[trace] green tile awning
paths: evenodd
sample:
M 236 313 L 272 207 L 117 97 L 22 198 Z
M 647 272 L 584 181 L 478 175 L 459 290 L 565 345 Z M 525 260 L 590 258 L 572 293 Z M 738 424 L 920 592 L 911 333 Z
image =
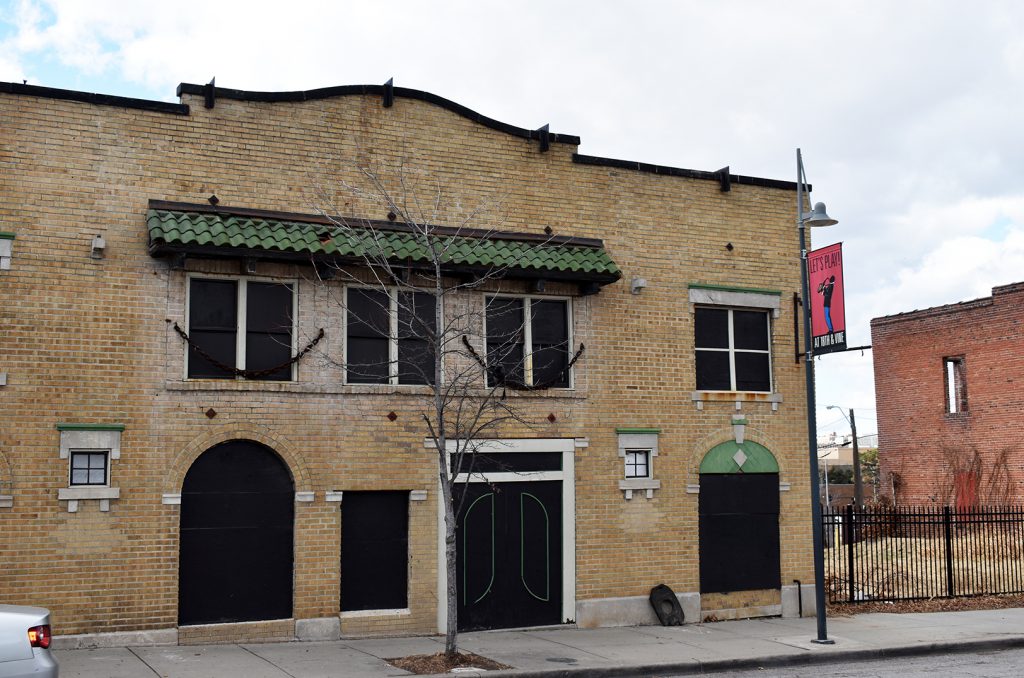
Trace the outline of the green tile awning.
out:
M 360 264 L 380 253 L 392 260 L 414 267 L 428 264 L 433 260 L 426 242 L 420 237 L 391 222 L 364 222 L 367 228 L 339 229 L 328 220 L 319 216 L 217 208 L 209 206 L 151 201 L 147 216 L 150 254 L 157 257 L 177 254 L 223 257 L 254 257 L 259 259 L 321 261 L 343 264 Z M 443 247 L 446 272 L 454 273 L 483 272 L 500 268 L 505 277 L 574 281 L 602 285 L 617 281 L 622 274 L 599 240 L 498 232 L 469 231 L 438 227 L 434 238 Z

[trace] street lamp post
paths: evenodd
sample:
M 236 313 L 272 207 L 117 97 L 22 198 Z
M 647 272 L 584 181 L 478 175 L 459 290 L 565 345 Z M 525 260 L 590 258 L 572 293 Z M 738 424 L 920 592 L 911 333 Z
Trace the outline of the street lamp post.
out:
M 827 627 L 825 610 L 823 545 L 822 534 L 822 516 L 818 475 L 817 439 L 813 363 L 813 350 L 811 326 L 811 316 L 807 258 L 807 241 L 805 233 L 806 227 L 829 226 L 839 222 L 827 216 L 824 203 L 816 203 L 811 213 L 804 212 L 804 191 L 809 194 L 800 149 L 797 149 L 797 224 L 799 236 L 802 288 L 802 303 L 804 327 L 804 346 L 807 407 L 808 441 L 810 472 L 814 571 L 815 575 L 815 596 L 817 636 L 812 642 L 829 645 L 835 642 L 827 637 Z
M 839 406 L 833 405 L 829 405 L 826 409 L 834 409 L 839 411 L 846 419 L 851 428 L 853 464 L 854 488 L 854 504 L 859 511 L 864 504 L 862 473 L 859 452 L 855 416 L 853 408 L 849 408 L 849 417 Z

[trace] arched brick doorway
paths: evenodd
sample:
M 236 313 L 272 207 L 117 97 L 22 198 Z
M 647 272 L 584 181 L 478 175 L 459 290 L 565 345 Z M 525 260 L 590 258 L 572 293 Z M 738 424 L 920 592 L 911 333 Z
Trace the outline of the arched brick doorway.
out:
M 701 593 L 722 593 L 748 590 L 779 589 L 781 585 L 779 519 L 779 466 L 769 449 L 750 441 L 739 443 L 730 441 L 713 447 L 705 456 L 700 467 L 699 518 L 700 569 Z
M 292 616 L 294 484 L 287 466 L 270 448 L 249 440 L 232 440 L 212 447 L 197 458 L 188 471 L 183 482 L 180 526 L 179 625 L 239 622 L 288 618 Z

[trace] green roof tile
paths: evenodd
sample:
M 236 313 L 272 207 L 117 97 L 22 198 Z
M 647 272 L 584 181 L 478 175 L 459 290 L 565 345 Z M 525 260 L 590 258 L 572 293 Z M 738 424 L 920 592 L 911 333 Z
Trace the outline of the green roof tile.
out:
M 430 250 L 416 235 L 399 231 L 376 231 L 376 238 L 371 230 L 343 232 L 323 224 L 300 221 L 242 216 L 225 213 L 210 213 L 149 209 L 147 219 L 151 252 L 156 254 L 198 247 L 230 248 L 265 252 L 269 255 L 276 253 L 347 258 L 360 258 L 378 249 L 396 260 L 424 263 L 431 261 Z M 603 247 L 569 244 L 503 239 L 498 236 L 470 237 L 459 235 L 437 235 L 437 240 L 444 252 L 444 260 L 454 267 L 503 267 L 536 273 L 555 272 L 566 278 L 611 282 L 622 276 L 619 269 Z

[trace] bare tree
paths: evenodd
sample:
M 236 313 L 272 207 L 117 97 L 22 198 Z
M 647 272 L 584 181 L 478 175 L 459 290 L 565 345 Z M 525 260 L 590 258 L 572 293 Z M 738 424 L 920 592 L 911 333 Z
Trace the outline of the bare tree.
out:
M 569 369 L 584 351 L 582 346 L 573 354 L 566 340 L 537 346 L 527 354 L 523 349 L 524 318 L 513 300 L 500 296 L 509 274 L 522 259 L 453 266 L 467 249 L 503 236 L 492 223 L 500 218 L 500 200 L 464 211 L 437 185 L 427 191 L 410 183 L 410 173 L 399 167 L 395 187 L 389 188 L 378 172 L 363 169 L 364 186 L 343 185 L 344 190 L 360 202 L 387 214 L 387 221 L 346 217 L 321 188 L 317 208 L 330 222 L 321 239 L 342 244 L 353 256 L 316 269 L 321 278 L 346 282 L 347 294 L 341 301 L 346 313 L 349 339 L 346 357 L 336 365 L 345 370 L 349 383 L 410 383 L 424 386 L 420 415 L 426 436 L 435 451 L 445 526 L 446 594 L 446 655 L 456 654 L 458 637 L 457 526 L 465 494 L 458 486 L 473 473 L 480 442 L 496 436 L 508 422 L 532 426 L 509 395 L 509 390 L 532 390 L 568 384 Z M 548 235 L 518 245 L 524 257 L 552 244 Z M 481 291 L 487 292 L 484 304 L 467 302 L 469 290 L 477 301 Z

